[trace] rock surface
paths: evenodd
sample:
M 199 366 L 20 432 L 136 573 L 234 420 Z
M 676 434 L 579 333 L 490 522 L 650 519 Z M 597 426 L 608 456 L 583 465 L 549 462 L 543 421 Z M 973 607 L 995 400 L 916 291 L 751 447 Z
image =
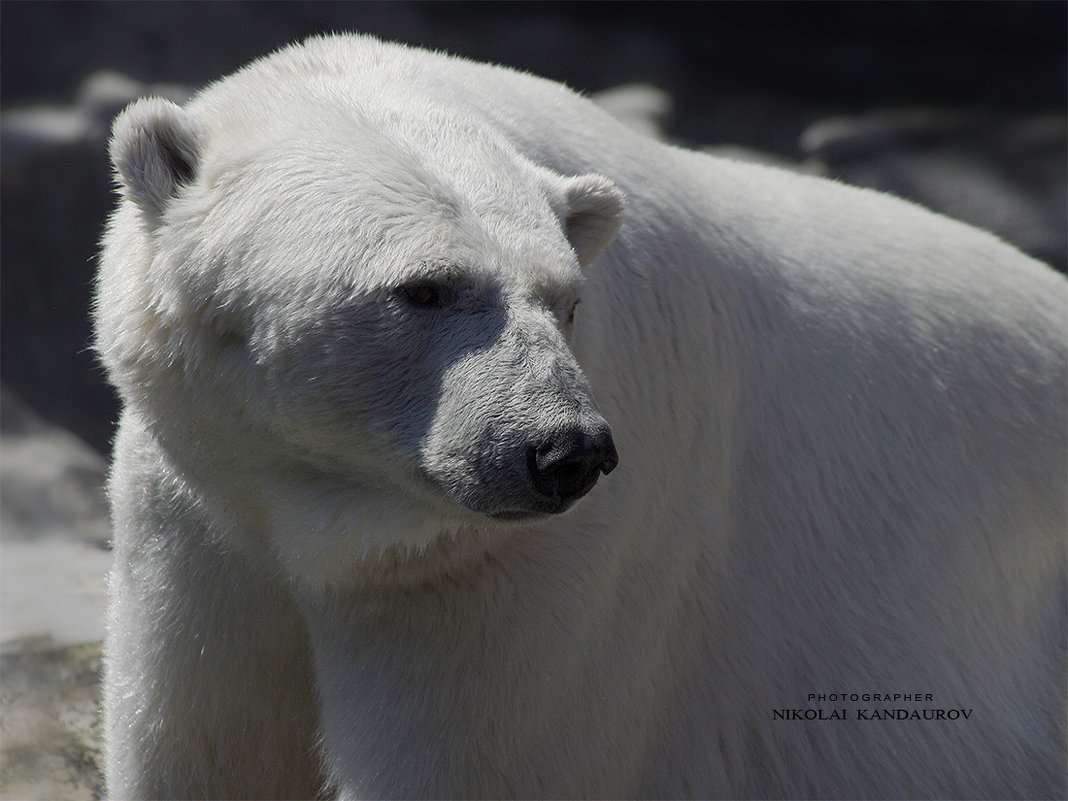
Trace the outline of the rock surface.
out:
M 0 390 L 0 663 L 0 798 L 24 801 L 97 799 L 101 796 L 99 711 L 100 642 L 104 632 L 105 579 L 110 559 L 107 546 L 108 529 L 103 490 L 105 460 L 75 436 L 41 419 L 7 390 Z
M 0 699 L 0 735 L 2 739 L 2 762 L 0 766 L 0 798 L 22 801 L 93 801 L 102 797 L 102 780 L 99 769 L 100 744 L 99 703 L 100 643 L 94 643 L 58 648 L 46 640 L 39 643 L 23 641 L 10 651 L 11 643 L 5 643 L 0 651 L 0 675 L 4 676 Z

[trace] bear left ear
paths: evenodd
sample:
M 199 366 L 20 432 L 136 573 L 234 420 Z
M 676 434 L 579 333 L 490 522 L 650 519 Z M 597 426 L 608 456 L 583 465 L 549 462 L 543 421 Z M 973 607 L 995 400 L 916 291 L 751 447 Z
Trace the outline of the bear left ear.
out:
M 590 174 L 567 179 L 563 190 L 562 219 L 566 236 L 577 256 L 581 266 L 585 267 L 597 258 L 615 235 L 620 225 L 624 202 L 624 195 L 610 180 L 600 175 Z
M 112 127 L 109 155 L 128 197 L 141 209 L 152 224 L 156 224 L 180 187 L 193 181 L 199 164 L 201 147 L 199 130 L 189 113 L 172 102 L 159 98 L 144 98 L 134 102 L 117 117 Z

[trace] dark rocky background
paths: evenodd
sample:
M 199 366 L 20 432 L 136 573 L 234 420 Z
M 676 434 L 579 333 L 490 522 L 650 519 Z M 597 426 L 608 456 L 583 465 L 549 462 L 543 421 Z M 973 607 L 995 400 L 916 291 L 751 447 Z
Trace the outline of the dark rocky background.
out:
M 113 201 L 105 152 L 109 120 L 124 104 L 146 92 L 181 100 L 197 88 L 264 53 L 309 34 L 353 30 L 528 70 L 585 91 L 628 120 L 666 139 L 892 191 L 996 232 L 1063 271 L 1068 266 L 1066 132 L 1068 4 L 1061 2 L 723 3 L 173 2 L 0 2 L 0 524 L 3 576 L 1 591 L 0 795 L 6 798 L 98 797 L 96 691 L 107 529 L 100 485 L 118 406 L 89 350 L 88 303 L 100 228 Z

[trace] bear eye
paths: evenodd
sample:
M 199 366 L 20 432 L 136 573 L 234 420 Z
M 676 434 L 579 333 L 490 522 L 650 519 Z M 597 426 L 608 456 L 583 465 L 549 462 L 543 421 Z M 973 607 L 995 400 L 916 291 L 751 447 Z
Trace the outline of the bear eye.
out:
M 401 291 L 410 303 L 419 306 L 432 306 L 436 305 L 440 302 L 441 294 L 438 288 L 433 284 L 426 282 L 415 282 L 401 287 Z
M 576 309 L 579 304 L 582 300 L 575 300 L 570 306 L 567 312 L 566 319 L 566 323 L 568 326 L 573 325 L 575 316 Z

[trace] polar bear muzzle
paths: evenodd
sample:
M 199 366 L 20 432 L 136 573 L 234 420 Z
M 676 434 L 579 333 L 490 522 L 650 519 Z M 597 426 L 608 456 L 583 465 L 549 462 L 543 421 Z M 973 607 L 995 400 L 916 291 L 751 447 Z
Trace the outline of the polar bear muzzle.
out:
M 587 408 L 584 412 L 566 419 L 544 420 L 542 425 L 517 426 L 508 431 L 490 425 L 471 437 L 468 450 L 462 453 L 448 448 L 441 459 L 431 457 L 427 475 L 456 503 L 473 512 L 498 520 L 519 520 L 563 513 L 594 488 L 602 474 L 606 475 L 617 467 L 618 457 L 609 424 L 594 408 Z
M 601 476 L 616 468 L 618 457 L 609 423 L 599 410 L 591 388 L 565 338 L 550 315 L 535 305 L 516 301 L 508 309 L 503 330 L 494 340 L 455 359 L 431 382 L 436 389 L 433 418 L 420 446 L 420 469 L 453 503 L 477 514 L 500 520 L 516 520 L 564 512 L 593 488 Z

